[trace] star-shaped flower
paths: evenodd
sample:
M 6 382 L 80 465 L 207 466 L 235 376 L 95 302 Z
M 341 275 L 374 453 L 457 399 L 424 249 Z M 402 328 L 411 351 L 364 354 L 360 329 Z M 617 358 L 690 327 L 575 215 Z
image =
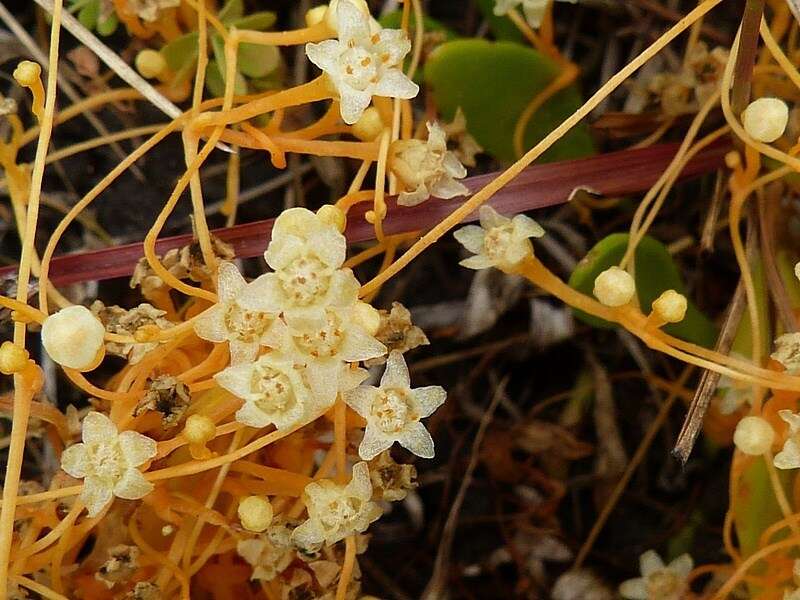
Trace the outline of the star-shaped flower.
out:
M 542 227 L 532 219 L 523 214 L 517 215 L 510 219 L 500 215 L 490 206 L 482 205 L 479 212 L 481 226 L 469 225 L 454 232 L 454 237 L 469 251 L 476 255 L 459 262 L 462 266 L 473 269 L 482 269 L 495 266 L 503 270 L 512 269 L 525 258 L 534 252 L 529 238 L 542 237 L 545 233 Z
M 244 401 L 243 406 L 236 412 L 235 419 L 239 422 L 252 427 L 261 428 L 273 424 L 279 429 L 288 429 L 300 423 L 305 415 L 318 406 L 319 402 L 312 393 L 304 379 L 304 369 L 298 366 L 290 359 L 278 352 L 269 352 L 253 362 L 228 367 L 213 377 L 219 385 Z
M 632 600 L 681 600 L 684 596 L 687 589 L 687 578 L 693 567 L 693 561 L 690 555 L 684 553 L 666 566 L 656 551 L 649 550 L 640 556 L 640 567 L 641 577 L 623 582 L 619 589 L 620 594 L 625 598 Z
M 453 152 L 448 150 L 446 142 L 446 133 L 439 124 L 428 122 L 427 127 L 429 135 L 426 143 L 419 140 L 400 140 L 393 143 L 391 149 L 391 167 L 393 172 L 403 183 L 407 191 L 400 193 L 397 203 L 406 206 L 415 206 L 433 196 L 444 199 L 465 195 L 469 192 L 468 188 L 456 180 L 464 178 L 468 172 Z
M 280 345 L 282 352 L 292 359 L 296 365 L 303 365 L 312 391 L 320 398 L 324 405 L 334 401 L 337 393 L 349 390 L 361 383 L 367 375 L 363 369 L 354 369 L 351 365 L 385 355 L 387 349 L 383 344 L 365 330 L 354 317 L 352 307 L 338 310 L 325 309 L 325 320 L 322 325 L 316 322 L 302 323 L 287 327 L 283 330 Z
M 113 422 L 102 413 L 89 412 L 83 420 L 82 433 L 82 443 L 75 444 L 64 450 L 61 459 L 61 467 L 70 476 L 84 479 L 84 485 L 79 499 L 86 505 L 90 518 L 98 515 L 114 496 L 125 499 L 133 500 L 142 498 L 153 490 L 153 484 L 146 480 L 137 468 L 151 459 L 156 455 L 156 441 L 135 431 L 124 431 L 119 433 Z
M 302 548 L 312 548 L 323 542 L 330 546 L 350 535 L 364 532 L 372 522 L 380 518 L 381 510 L 372 500 L 372 488 L 368 467 L 364 461 L 353 466 L 351 481 L 346 485 L 340 485 L 326 479 L 315 481 L 307 485 L 302 496 L 308 512 L 308 520 L 296 528 L 292 535 L 293 542 Z
M 771 358 L 781 363 L 790 374 L 795 374 L 800 373 L 800 333 L 796 332 L 782 335 L 775 340 L 775 351 L 771 354 Z
M 434 443 L 429 433 L 419 420 L 429 416 L 445 402 L 446 392 L 441 386 L 428 386 L 411 390 L 408 368 L 401 353 L 393 351 L 389 356 L 379 387 L 369 386 L 361 386 L 343 395 L 348 405 L 367 421 L 363 439 L 359 447 L 359 456 L 364 460 L 370 460 L 397 442 L 412 453 L 423 458 L 432 458 L 434 454 Z
M 535 29 L 540 27 L 548 4 L 551 0 L 495 0 L 494 14 L 500 16 L 504 15 L 521 4 L 527 22 Z M 577 0 L 560 0 L 576 4 Z
M 241 540 L 237 543 L 237 553 L 253 568 L 251 580 L 272 581 L 290 565 L 294 557 L 293 548 L 290 537 L 290 531 L 284 524 L 275 524 L 262 534 L 253 538 Z
M 369 16 L 360 10 L 349 0 L 341 0 L 336 8 L 336 18 L 338 30 L 338 40 L 327 40 L 320 43 L 310 43 L 306 45 L 306 53 L 310 61 L 323 70 L 339 98 L 342 119 L 349 125 L 356 123 L 375 96 L 406 99 L 415 98 L 419 91 L 419 86 L 410 80 L 401 70 L 403 59 L 411 49 L 411 45 L 405 33 L 399 30 L 381 29 L 373 33 Z
M 288 323 L 293 326 L 325 325 L 326 308 L 346 308 L 354 305 L 358 298 L 359 284 L 351 270 L 341 268 L 346 255 L 346 241 L 343 235 L 332 225 L 322 220 L 319 216 L 304 208 L 294 208 L 283 212 L 276 220 L 273 228 L 271 241 L 265 253 L 265 260 L 275 272 L 262 275 L 242 292 L 238 301 L 244 308 L 269 313 L 282 313 Z
M 782 469 L 791 469 L 800 468 L 800 414 L 793 413 L 792 411 L 784 409 L 779 411 L 779 417 L 789 425 L 788 435 L 781 451 L 775 455 L 773 462 L 776 467 Z
M 247 309 L 238 302 L 245 292 L 256 297 L 262 294 L 267 286 L 267 281 L 261 277 L 248 284 L 234 264 L 230 262 L 220 262 L 218 274 L 218 303 L 207 310 L 195 319 L 194 326 L 195 332 L 200 338 L 217 343 L 229 342 L 232 365 L 252 361 L 257 355 L 261 345 L 269 345 L 276 320 L 276 313 Z

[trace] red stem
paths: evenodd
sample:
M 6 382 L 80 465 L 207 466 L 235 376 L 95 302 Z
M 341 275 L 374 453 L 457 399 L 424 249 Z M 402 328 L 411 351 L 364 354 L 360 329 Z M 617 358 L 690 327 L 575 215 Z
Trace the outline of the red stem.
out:
M 661 144 L 650 148 L 619 151 L 582 159 L 532 166 L 528 168 L 492 198 L 490 204 L 502 213 L 509 214 L 538 209 L 567 202 L 576 188 L 585 188 L 607 197 L 635 194 L 649 189 L 668 166 L 679 144 Z M 53 257 L 50 267 L 50 281 L 59 286 L 80 282 L 130 276 L 143 253 L 141 242 L 121 246 Z M 463 202 L 463 197 L 447 200 L 432 199 L 417 208 L 398 206 L 394 198 L 388 198 L 389 213 L 384 223 L 384 233 L 393 234 L 430 228 L 453 211 Z M 233 246 L 236 256 L 245 258 L 258 256 L 265 251 L 274 219 L 269 219 L 212 231 L 216 236 Z M 685 179 L 710 172 L 722 166 L 730 144 L 727 139 L 702 150 L 686 166 L 680 177 Z M 361 203 L 351 209 L 345 234 L 350 243 L 374 239 L 374 228 L 363 219 L 364 212 L 370 208 L 369 203 Z M 162 239 L 157 242 L 156 249 L 159 254 L 191 243 L 193 235 L 187 234 Z M 474 193 L 496 177 L 498 172 L 467 178 L 464 183 Z M 0 278 L 14 275 L 17 269 L 13 266 L 0 268 Z M 473 213 L 466 221 L 477 221 L 477 214 Z

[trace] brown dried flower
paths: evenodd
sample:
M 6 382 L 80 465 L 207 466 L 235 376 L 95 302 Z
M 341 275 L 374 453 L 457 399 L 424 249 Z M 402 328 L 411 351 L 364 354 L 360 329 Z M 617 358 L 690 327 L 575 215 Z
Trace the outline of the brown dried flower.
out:
M 148 389 L 134 411 L 134 417 L 149 410 L 161 413 L 163 427 L 168 428 L 177 424 L 183 417 L 191 401 L 191 395 L 187 386 L 172 376 L 164 375 L 148 381 Z

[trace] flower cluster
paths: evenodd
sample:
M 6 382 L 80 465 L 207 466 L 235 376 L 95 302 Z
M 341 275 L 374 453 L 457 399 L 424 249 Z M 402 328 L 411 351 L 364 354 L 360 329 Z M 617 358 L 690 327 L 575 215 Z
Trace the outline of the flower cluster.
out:
M 679 600 L 684 597 L 687 590 L 687 578 L 693 567 L 693 559 L 687 554 L 682 555 L 666 565 L 656 552 L 649 550 L 640 556 L 640 567 L 641 577 L 623 582 L 619 590 L 621 596 L 631 600 Z
M 373 96 L 406 99 L 416 98 L 420 87 L 410 80 L 401 70 L 403 60 L 412 47 L 405 33 L 399 30 L 382 29 L 351 0 L 340 0 L 335 7 L 335 20 L 339 38 L 306 45 L 306 53 L 310 61 L 323 71 L 336 97 L 340 102 L 341 118 L 349 125 L 356 123 L 370 104 Z

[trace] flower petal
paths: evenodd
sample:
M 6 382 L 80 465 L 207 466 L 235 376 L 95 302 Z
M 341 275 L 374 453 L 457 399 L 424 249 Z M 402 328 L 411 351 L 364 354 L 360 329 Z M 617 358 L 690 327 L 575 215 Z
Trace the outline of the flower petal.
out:
M 337 85 L 337 90 L 340 96 L 340 113 L 343 121 L 349 125 L 353 125 L 359 120 L 366 109 L 370 104 L 372 100 L 372 93 L 369 91 L 359 91 L 345 85 Z
M 417 405 L 420 417 L 423 418 L 430 416 L 440 406 L 445 402 L 447 394 L 443 387 L 439 386 L 427 386 L 418 388 L 412 390 L 412 395 Z
M 93 411 L 84 416 L 82 427 L 82 438 L 84 442 L 89 443 L 105 442 L 107 443 L 117 437 L 118 430 L 114 424 L 105 414 Z
M 360 386 L 343 394 L 343 398 L 347 405 L 362 417 L 365 418 L 370 414 L 371 406 L 375 399 L 380 393 L 379 389 L 372 386 Z
M 512 222 L 514 229 L 514 235 L 523 238 L 538 238 L 544 236 L 545 231 L 537 222 L 526 215 L 523 214 L 519 214 L 513 217 Z
M 257 357 L 260 346 L 259 342 L 243 342 L 239 340 L 232 340 L 229 342 L 230 364 L 233 366 L 251 362 Z
M 475 225 L 467 225 L 455 231 L 453 235 L 457 241 L 461 244 L 470 252 L 474 254 L 478 254 L 482 251 L 486 232 L 483 228 Z
M 694 562 L 691 556 L 687 553 L 684 553 L 670 562 L 667 568 L 677 574 L 683 579 L 687 578 L 694 567 Z
M 338 4 L 336 16 L 337 22 L 338 36 L 341 41 L 345 43 L 351 40 L 362 40 L 370 38 L 370 31 L 369 16 L 363 12 L 354 4 L 349 0 L 340 0 Z
M 444 175 L 438 179 L 438 181 L 431 187 L 431 195 L 441 199 L 448 199 L 469 194 L 469 189 L 463 184 L 457 181 L 448 175 Z
M 647 584 L 645 578 L 637 578 L 625 581 L 620 585 L 619 590 L 620 595 L 625 598 L 631 600 L 648 600 Z
M 308 237 L 308 245 L 324 264 L 331 268 L 336 269 L 341 267 L 346 257 L 346 239 L 339 231 L 329 226 L 313 232 Z
M 360 462 L 353 465 L 352 472 L 351 481 L 347 484 L 346 489 L 347 493 L 362 500 L 369 500 L 372 495 L 372 487 L 368 465 L 364 462 Z
M 229 367 L 214 376 L 215 381 L 222 387 L 230 392 L 239 398 L 246 399 L 250 397 L 252 393 L 251 388 L 252 364 L 243 364 Z
M 416 97 L 419 93 L 420 87 L 411 80 L 401 71 L 395 68 L 390 68 L 385 71 L 375 85 L 374 95 L 384 97 L 406 99 L 411 99 Z
M 358 326 L 353 326 L 347 329 L 347 334 L 338 355 L 343 360 L 349 362 L 359 362 L 382 356 L 387 352 L 386 346 L 377 339 Z
M 87 475 L 86 466 L 88 458 L 85 444 L 79 443 L 66 448 L 63 452 L 61 458 L 61 468 L 69 475 L 76 478 L 83 478 Z
M 136 469 L 131 468 L 126 470 L 121 478 L 114 487 L 113 491 L 116 496 L 123 499 L 134 500 L 141 499 L 153 491 L 154 486 L 151 482 L 147 481 L 141 472 Z
M 234 301 L 247 283 L 234 263 L 226 261 L 219 263 L 218 274 L 218 286 L 217 284 L 219 303 L 224 304 Z
M 106 485 L 99 479 L 90 476 L 85 479 L 83 488 L 79 497 L 81 501 L 86 506 L 89 517 L 94 517 L 100 514 L 113 497 L 112 488 Z
M 659 555 L 654 550 L 648 550 L 640 556 L 640 571 L 643 576 L 646 577 L 657 571 L 661 570 L 665 568 L 663 561 Z
M 279 313 L 285 301 L 285 296 L 279 282 L 278 277 L 275 273 L 268 273 L 261 276 L 249 284 L 241 293 L 238 302 L 241 307 L 246 309 L 268 313 Z
M 392 446 L 394 440 L 384 434 L 376 427 L 368 423 L 365 429 L 363 438 L 359 446 L 358 451 L 359 457 L 363 460 L 371 460 L 379 454 Z
M 479 218 L 481 226 L 485 229 L 489 229 L 506 225 L 510 223 L 510 219 L 501 215 L 491 206 L 484 204 L 479 208 Z
M 380 382 L 380 388 L 410 389 L 410 378 L 408 368 L 401 352 L 395 350 L 390 353 L 387 359 L 385 370 Z
M 800 445 L 793 437 L 789 437 L 786 441 L 781 451 L 774 456 L 773 464 L 780 469 L 793 469 L 800 468 Z
M 211 307 L 196 317 L 192 323 L 195 333 L 202 339 L 213 342 L 219 343 L 227 340 L 230 334 L 224 322 L 225 305 L 217 304 Z
M 238 422 L 251 427 L 259 429 L 272 424 L 273 422 L 270 416 L 257 407 L 254 402 L 245 402 L 239 410 L 235 414 L 235 420 Z
M 414 454 L 420 457 L 429 459 L 435 457 L 434 443 L 430 434 L 424 426 L 420 422 L 416 421 L 407 424 L 405 428 L 398 436 L 397 441 L 405 448 Z
M 341 43 L 337 40 L 326 40 L 319 43 L 310 43 L 306 44 L 305 49 L 306 54 L 310 61 L 319 68 L 326 72 L 332 71 L 338 68 L 337 58 L 343 50 Z
M 146 462 L 156 456 L 157 452 L 157 446 L 156 441 L 142 434 L 135 431 L 128 430 L 120 433 L 118 439 L 121 453 L 126 464 L 132 467 L 136 467 Z
M 496 262 L 484 254 L 478 254 L 478 255 L 461 260 L 459 263 L 462 267 L 478 270 L 494 267 Z

